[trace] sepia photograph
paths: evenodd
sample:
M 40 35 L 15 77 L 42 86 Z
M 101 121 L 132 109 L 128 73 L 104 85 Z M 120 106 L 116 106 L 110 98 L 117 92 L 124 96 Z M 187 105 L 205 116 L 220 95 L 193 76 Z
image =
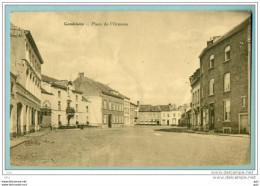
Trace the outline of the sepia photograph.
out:
M 247 165 L 253 162 L 251 134 L 255 133 L 251 121 L 252 41 L 252 12 L 244 10 L 211 10 L 131 11 L 11 11 L 8 25 L 9 43 L 9 68 L 10 84 L 8 129 L 10 166 L 14 168 L 19 167 L 47 168 L 74 167 L 94 169 L 104 168 L 141 169 L 174 169 L 179 166 L 186 168 L 193 166 L 214 166 Z

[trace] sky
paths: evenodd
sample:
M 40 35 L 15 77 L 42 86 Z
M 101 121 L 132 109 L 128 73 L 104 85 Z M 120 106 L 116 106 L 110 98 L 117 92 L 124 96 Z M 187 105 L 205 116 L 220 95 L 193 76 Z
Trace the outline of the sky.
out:
M 73 81 L 77 77 L 79 72 L 83 72 L 88 77 L 107 85 L 132 99 L 133 102 L 140 101 L 141 104 L 174 104 L 179 105 L 190 102 L 191 98 L 189 78 L 199 66 L 199 55 L 206 46 L 207 41 L 213 36 L 219 36 L 224 34 L 248 17 L 251 13 L 244 11 L 55 11 L 51 12 L 11 12 L 11 21 L 14 25 L 26 30 L 30 30 L 42 57 L 44 61 L 41 73 L 62 80 L 64 79 Z M 70 23 L 75 22 L 84 24 L 84 26 L 69 26 L 64 25 L 65 22 Z M 124 23 L 129 26 L 112 26 L 109 22 Z M 100 22 L 103 26 L 96 26 Z M 105 22 L 110 25 L 104 26 Z

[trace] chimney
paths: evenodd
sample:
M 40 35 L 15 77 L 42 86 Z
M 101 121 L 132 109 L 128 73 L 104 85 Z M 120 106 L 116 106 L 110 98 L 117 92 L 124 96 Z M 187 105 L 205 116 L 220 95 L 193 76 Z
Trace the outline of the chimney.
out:
M 213 44 L 213 40 L 209 40 L 211 41 L 207 41 L 207 46 L 209 46 Z
M 84 78 L 84 72 L 80 72 L 82 73 L 79 73 L 79 77 L 80 79 Z

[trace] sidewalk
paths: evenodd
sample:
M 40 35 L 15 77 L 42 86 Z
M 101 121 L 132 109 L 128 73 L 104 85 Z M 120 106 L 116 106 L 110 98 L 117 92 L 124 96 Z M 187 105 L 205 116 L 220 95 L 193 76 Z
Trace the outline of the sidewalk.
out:
M 211 135 L 226 136 L 237 137 L 250 138 L 250 135 L 244 134 L 236 134 L 220 133 L 216 133 L 209 131 L 196 131 L 191 129 L 187 129 L 186 131 L 185 129 L 185 132 L 190 133 L 202 134 L 207 135 Z
M 38 131 L 33 133 L 30 133 L 26 135 L 15 138 L 11 138 L 10 141 L 10 149 L 19 145 L 25 142 L 30 140 L 31 139 L 35 137 L 40 137 L 47 134 L 51 132 L 53 130 L 46 130 L 42 131 Z

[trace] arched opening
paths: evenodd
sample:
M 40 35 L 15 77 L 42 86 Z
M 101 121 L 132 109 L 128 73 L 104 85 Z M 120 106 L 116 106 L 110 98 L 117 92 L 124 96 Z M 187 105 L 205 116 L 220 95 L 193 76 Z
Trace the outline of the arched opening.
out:
M 13 105 L 10 105 L 10 133 L 14 132 L 13 131 L 13 126 L 14 128 L 13 123 Z
M 23 106 L 20 102 L 18 103 L 17 104 L 17 121 L 16 132 L 18 136 L 21 135 L 22 121 L 23 117 L 22 116 L 22 112 Z

